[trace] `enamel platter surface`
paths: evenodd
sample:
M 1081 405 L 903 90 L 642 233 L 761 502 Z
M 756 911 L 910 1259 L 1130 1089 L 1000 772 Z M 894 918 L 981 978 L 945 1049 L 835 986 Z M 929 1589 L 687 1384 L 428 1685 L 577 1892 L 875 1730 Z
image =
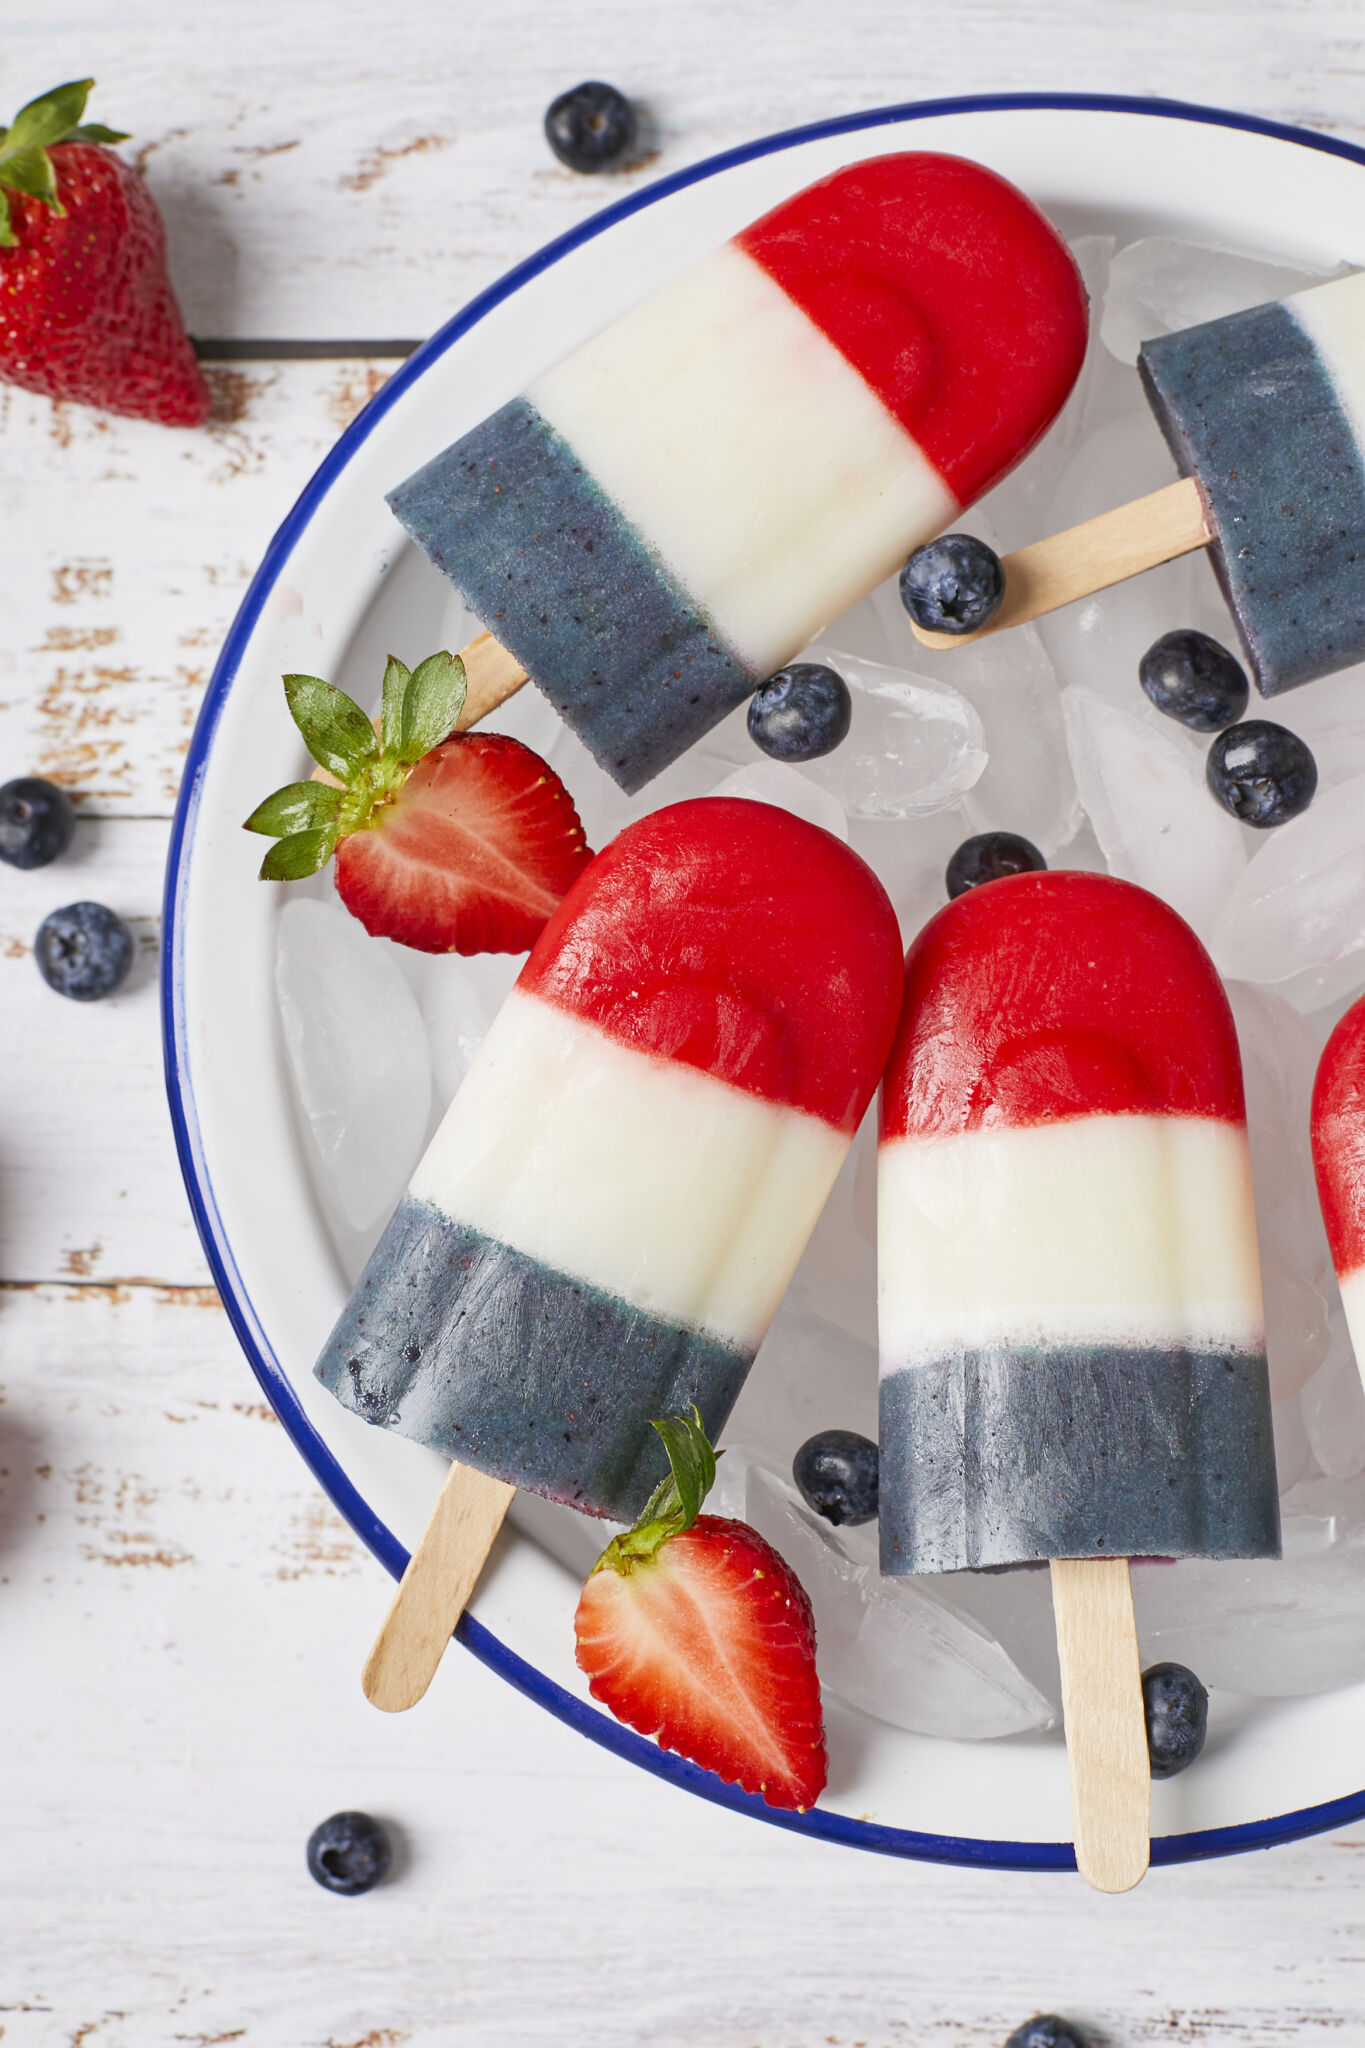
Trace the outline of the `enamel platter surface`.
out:
M 187 1189 L 223 1299 L 249 1360 L 294 1442 L 342 1513 L 395 1576 L 422 1528 L 447 1470 L 442 1459 L 345 1414 L 311 1379 L 312 1362 L 350 1290 L 312 1176 L 291 1094 L 273 987 L 273 949 L 281 892 L 253 882 L 261 842 L 244 841 L 240 823 L 266 791 L 307 772 L 306 756 L 284 709 L 278 678 L 291 669 L 325 675 L 361 698 L 374 692 L 390 640 L 413 656 L 465 642 L 476 628 L 387 512 L 384 493 L 596 328 L 778 201 L 841 164 L 899 148 L 940 149 L 986 162 L 1027 190 L 1066 234 L 1174 235 L 1321 266 L 1365 263 L 1365 154 L 1330 139 L 1193 106 L 1064 96 L 1014 96 L 887 108 L 760 140 L 635 193 L 528 260 L 455 317 L 397 373 L 341 438 L 270 545 L 222 652 L 190 750 L 167 874 L 163 995 L 168 1088 Z M 625 1729 L 593 1704 L 573 1661 L 572 1607 L 600 1530 L 584 1518 L 520 1498 L 459 1633 L 466 1648 L 585 1735 L 689 1790 L 781 1826 L 885 1853 L 1006 1868 L 1073 1868 L 1065 1750 L 1059 1738 L 956 1742 L 907 1733 L 827 1699 L 831 1783 L 812 1813 L 782 1816 Z M 1154 1862 L 1226 1854 L 1338 1826 L 1365 1810 L 1365 1685 L 1315 1697 L 1226 1703 L 1197 1769 L 1153 1788 Z M 545 708 L 529 689 L 497 723 L 534 743 Z

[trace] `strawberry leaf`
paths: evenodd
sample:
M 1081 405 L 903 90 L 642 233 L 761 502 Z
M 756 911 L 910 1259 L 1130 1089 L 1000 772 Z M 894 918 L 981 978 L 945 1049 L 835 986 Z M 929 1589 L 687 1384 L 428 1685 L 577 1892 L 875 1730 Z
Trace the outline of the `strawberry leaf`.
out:
M 323 827 L 337 821 L 346 793 L 334 786 L 312 781 L 303 781 L 286 785 L 263 801 L 245 822 L 243 829 L 279 837 Z
M 463 661 L 443 651 L 424 659 L 413 672 L 403 697 L 401 733 L 398 746 L 398 759 L 404 763 L 415 763 L 454 732 L 467 691 Z
M 404 700 L 411 680 L 411 670 L 391 654 L 387 659 L 383 682 L 381 714 L 381 736 L 383 756 L 387 760 L 398 761 L 403 725 Z
M 318 872 L 331 857 L 335 849 L 337 834 L 334 826 L 327 826 L 320 829 L 298 831 L 280 839 L 267 851 L 259 872 L 261 880 L 301 880 Z
M 0 188 L 0 247 L 17 246 L 18 238 L 12 227 L 9 204 L 3 190 Z
M 681 1415 L 651 1422 L 665 1444 L 671 1471 L 653 1492 L 632 1528 L 610 1542 L 593 1567 L 593 1573 L 606 1568 L 626 1574 L 638 1564 L 650 1562 L 671 1537 L 682 1533 L 694 1524 L 716 1475 L 716 1456 L 702 1425 L 699 1412 L 694 1403 L 691 1416 Z
M 83 123 L 71 131 L 66 140 L 106 145 L 111 145 L 129 139 L 128 132 L 114 130 L 100 123 Z
M 349 783 L 361 770 L 378 759 L 379 749 L 372 723 L 350 697 L 320 678 L 291 673 L 283 678 L 289 709 L 313 758 L 341 781 Z
M 35 145 L 5 151 L 0 157 L 0 183 L 43 203 L 55 212 L 63 212 L 57 199 L 55 174 L 49 157 L 44 149 Z
M 716 1455 L 703 1429 L 699 1412 L 694 1404 L 691 1417 L 684 1415 L 653 1421 L 652 1426 L 663 1440 L 670 1462 L 670 1476 L 660 1484 L 654 1497 L 654 1513 L 679 1514 L 682 1528 L 689 1527 L 696 1518 L 716 1476 Z
M 42 149 L 69 138 L 81 119 L 94 80 L 88 79 L 64 83 L 27 103 L 17 114 L 4 142 L 5 152 L 34 147 Z

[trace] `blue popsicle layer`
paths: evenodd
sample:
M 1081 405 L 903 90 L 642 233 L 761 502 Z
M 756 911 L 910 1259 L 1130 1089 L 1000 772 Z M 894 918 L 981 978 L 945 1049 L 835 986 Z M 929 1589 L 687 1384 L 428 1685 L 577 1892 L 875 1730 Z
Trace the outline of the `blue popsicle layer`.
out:
M 1256 308 L 1143 344 L 1138 365 L 1146 393 L 1182 473 L 1198 477 L 1217 531 L 1213 561 L 1262 695 L 1273 695 L 1365 658 L 1365 466 L 1355 432 L 1312 338 L 1284 304 Z
M 639 789 L 754 691 L 762 677 L 750 671 L 546 420 L 526 400 L 507 404 L 390 493 L 387 500 L 401 523 L 490 631 L 518 660 L 607 772 L 630 794 Z
M 1279 1515 L 1265 1357 L 1160 1348 L 1048 1347 L 974 1351 L 893 1373 L 881 1384 L 880 1568 L 888 1574 L 928 1573 L 1063 1557 L 1144 1556 L 1277 1557 L 1280 1553 Z
M 317 1379 L 351 1411 L 510 1483 L 618 1521 L 632 1521 L 669 1466 L 651 1419 L 685 1412 L 694 1402 L 713 1441 L 728 1417 L 751 1362 L 751 1355 L 643 1311 L 480 1234 L 405 1193 L 315 1367 Z

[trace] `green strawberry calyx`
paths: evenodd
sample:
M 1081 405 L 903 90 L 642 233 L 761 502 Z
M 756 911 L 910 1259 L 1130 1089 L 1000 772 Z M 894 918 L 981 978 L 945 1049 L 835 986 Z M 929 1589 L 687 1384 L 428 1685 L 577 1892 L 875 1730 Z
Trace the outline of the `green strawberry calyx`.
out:
M 60 143 L 74 141 L 109 145 L 127 139 L 127 135 L 96 123 L 82 123 L 85 103 L 94 81 L 88 79 L 62 84 L 23 106 L 8 129 L 0 126 L 0 247 L 17 245 L 18 238 L 12 225 L 5 188 L 41 202 L 59 216 L 66 213 L 57 196 L 55 171 L 47 150 Z
M 667 1540 L 691 1528 L 715 1479 L 717 1458 L 694 1405 L 690 1416 L 682 1415 L 651 1422 L 663 1441 L 672 1469 L 651 1495 L 632 1528 L 613 1538 L 599 1557 L 590 1576 L 606 1568 L 626 1575 L 638 1566 L 652 1562 Z
M 380 810 L 395 799 L 416 763 L 453 733 L 465 700 L 466 680 L 462 660 L 444 651 L 427 657 L 412 670 L 390 655 L 384 674 L 379 736 L 369 718 L 349 696 L 320 678 L 295 673 L 282 677 L 288 707 L 311 755 L 336 782 L 304 781 L 288 784 L 264 800 L 245 822 L 244 829 L 275 838 L 259 870 L 262 880 L 299 880 L 318 872 L 332 856 L 340 839 L 373 823 Z

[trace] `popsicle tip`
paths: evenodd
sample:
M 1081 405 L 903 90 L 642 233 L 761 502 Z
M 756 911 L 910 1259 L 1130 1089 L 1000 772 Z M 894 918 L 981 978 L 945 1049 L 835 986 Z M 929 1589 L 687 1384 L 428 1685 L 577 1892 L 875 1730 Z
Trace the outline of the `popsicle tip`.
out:
M 1076 1843 L 1077 1869 L 1082 1878 L 1095 1890 L 1112 1895 L 1120 1895 L 1134 1889 L 1146 1873 L 1150 1863 L 1149 1840 L 1145 1825 L 1129 1834 L 1116 1833 L 1102 1840 Z

